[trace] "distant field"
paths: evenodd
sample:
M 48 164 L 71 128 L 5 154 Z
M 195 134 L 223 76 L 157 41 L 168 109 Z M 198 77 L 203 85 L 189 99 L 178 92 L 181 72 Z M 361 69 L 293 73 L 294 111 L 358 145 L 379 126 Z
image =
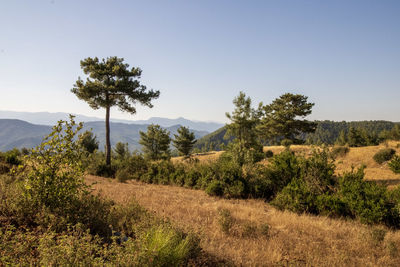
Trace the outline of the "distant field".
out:
M 400 142 L 389 141 L 385 144 L 377 145 L 379 146 L 357 147 L 350 148 L 350 151 L 343 157 L 338 157 L 335 162 L 336 166 L 336 172 L 339 174 L 352 169 L 352 166 L 358 168 L 364 164 L 366 166 L 365 173 L 365 179 L 387 183 L 389 187 L 395 186 L 400 184 L 400 174 L 395 174 L 388 168 L 387 163 L 381 165 L 375 162 L 373 159 L 374 154 L 379 150 L 386 147 L 393 148 L 397 154 L 400 154 L 400 148 L 396 148 Z M 217 159 L 223 152 L 219 151 L 215 152 L 216 151 L 194 156 L 201 161 L 211 161 Z M 296 153 L 302 153 L 306 155 L 314 148 L 312 146 L 300 145 L 294 145 L 290 148 Z M 285 148 L 282 146 L 265 146 L 263 151 L 271 150 L 275 154 L 282 152 Z M 180 161 L 182 157 L 173 158 L 173 161 Z
M 322 216 L 300 215 L 289 212 L 279 211 L 261 200 L 233 200 L 210 197 L 203 191 L 171 186 L 146 184 L 134 181 L 126 183 L 120 183 L 113 179 L 92 176 L 88 176 L 87 180 L 97 192 L 120 203 L 128 203 L 130 199 L 135 198 L 138 202 L 149 210 L 169 220 L 174 224 L 186 230 L 197 232 L 201 239 L 201 245 L 204 250 L 217 258 L 226 260 L 237 266 L 400 266 L 400 231 L 381 231 L 352 220 L 333 219 Z M 223 209 L 230 210 L 233 220 L 231 233 L 224 233 L 221 229 L 219 211 Z M 268 233 L 263 233 L 267 224 L 269 228 Z

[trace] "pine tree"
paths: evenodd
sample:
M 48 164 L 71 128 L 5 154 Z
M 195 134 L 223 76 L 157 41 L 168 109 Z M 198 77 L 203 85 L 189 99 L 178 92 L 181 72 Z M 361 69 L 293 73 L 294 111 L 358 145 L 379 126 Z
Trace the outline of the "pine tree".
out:
M 240 166 L 248 162 L 256 162 L 262 158 L 262 146 L 259 141 L 256 128 L 259 122 L 259 115 L 258 111 L 251 107 L 252 102 L 250 97 L 246 97 L 245 93 L 241 92 L 233 101 L 235 108 L 232 114 L 226 113 L 227 118 L 230 119 L 231 123 L 227 125 L 227 130 L 226 135 L 235 137 L 233 141 L 228 147 L 228 148 L 234 159 Z
M 175 139 L 172 141 L 174 146 L 175 146 L 178 151 L 180 155 L 184 156 L 185 158 L 189 157 L 194 144 L 196 143 L 196 140 L 193 132 L 190 132 L 188 128 L 181 126 L 177 131 L 178 135 L 174 134 Z
M 143 148 L 144 156 L 148 159 L 152 160 L 169 159 L 170 157 L 170 142 L 171 140 L 169 136 L 169 132 L 165 129 L 161 128 L 160 125 L 155 125 L 153 124 L 148 126 L 146 133 L 141 131 L 139 132 L 141 137 L 139 144 L 141 144 Z
M 110 124 L 109 123 L 111 107 L 116 106 L 121 110 L 135 115 L 136 109 L 134 106 L 137 102 L 148 107 L 152 108 L 151 100 L 159 97 L 159 91 L 147 90 L 146 86 L 140 84 L 139 80 L 142 72 L 140 68 L 129 68 L 128 64 L 123 63 L 124 59 L 116 57 L 110 57 L 101 61 L 97 57 L 93 58 L 88 57 L 80 62 L 81 68 L 88 77 L 85 82 L 79 77 L 71 90 L 78 98 L 87 102 L 92 109 L 106 108 L 106 114 L 105 122 L 106 128 L 106 164 L 110 166 L 111 162 Z
M 271 104 L 259 107 L 262 113 L 260 126 L 258 128 L 262 137 L 267 140 L 274 142 L 284 139 L 290 140 L 294 143 L 300 143 L 303 141 L 297 137 L 301 134 L 314 132 L 316 128 L 316 123 L 301 119 L 311 114 L 311 110 L 314 105 L 314 103 L 307 102 L 308 97 L 298 94 L 287 93 L 274 100 Z

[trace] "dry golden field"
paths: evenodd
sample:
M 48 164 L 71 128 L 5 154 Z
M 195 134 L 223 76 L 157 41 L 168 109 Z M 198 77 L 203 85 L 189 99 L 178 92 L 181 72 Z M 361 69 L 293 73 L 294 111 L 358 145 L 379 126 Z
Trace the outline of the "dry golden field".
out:
M 140 182 L 132 181 L 125 183 L 120 183 L 115 180 L 88 175 L 87 180 L 97 192 L 120 203 L 128 203 L 133 197 L 144 207 L 160 216 L 172 221 L 175 225 L 187 231 L 194 231 L 200 236 L 202 248 L 209 254 L 238 266 L 400 266 L 400 231 L 395 232 L 382 228 L 363 225 L 356 221 L 339 219 L 333 219 L 321 216 L 299 215 L 289 212 L 278 211 L 262 200 L 231 200 L 211 197 L 202 191 L 173 186 L 145 184 Z M 230 211 L 233 219 L 233 224 L 230 233 L 224 233 L 219 222 L 220 217 L 219 212 L 224 209 Z
M 346 171 L 350 171 L 352 167 L 357 168 L 365 164 L 365 178 L 368 180 L 372 180 L 387 183 L 389 187 L 392 187 L 400 184 L 400 174 L 394 174 L 388 167 L 387 162 L 381 165 L 375 162 L 373 159 L 374 154 L 379 150 L 387 147 L 395 149 L 397 154 L 400 154 L 400 150 L 397 146 L 400 142 L 391 141 L 377 146 L 357 147 L 350 148 L 350 151 L 343 157 L 338 157 L 335 162 L 336 166 L 336 172 L 340 174 Z M 308 155 L 313 148 L 312 146 L 302 145 L 293 145 L 289 148 L 296 153 Z M 196 155 L 195 158 L 197 158 L 201 161 L 211 161 L 216 159 L 224 152 L 215 152 L 215 151 L 205 155 Z M 265 146 L 263 151 L 271 150 L 275 154 L 282 152 L 285 148 L 282 146 Z M 178 157 L 171 159 L 174 161 L 180 161 L 182 157 Z

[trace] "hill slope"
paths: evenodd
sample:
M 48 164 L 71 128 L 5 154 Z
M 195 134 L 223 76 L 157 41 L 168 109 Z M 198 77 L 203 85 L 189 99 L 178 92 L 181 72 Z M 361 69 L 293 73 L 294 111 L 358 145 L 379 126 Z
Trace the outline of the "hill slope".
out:
M 24 121 L 12 119 L 0 119 L 0 151 L 6 151 L 15 147 L 20 148 L 24 147 L 31 148 L 39 144 L 45 136 L 51 132 L 51 126 L 32 124 Z M 130 150 L 140 149 L 140 145 L 138 143 L 140 136 L 139 131 L 147 131 L 147 125 L 143 125 L 119 123 L 110 123 L 111 135 L 111 144 L 114 145 L 118 142 L 128 143 Z M 103 121 L 98 121 L 96 122 L 88 122 L 84 124 L 84 127 L 82 132 L 86 130 L 92 130 L 95 135 L 96 135 L 99 142 L 99 148 L 103 150 L 105 143 L 105 126 Z M 177 130 L 181 125 L 175 125 L 166 128 L 172 136 L 177 133 Z M 200 138 L 209 132 L 192 130 L 195 134 L 196 138 Z
M 130 124 L 158 124 L 163 127 L 170 127 L 176 125 L 181 125 L 189 128 L 194 130 L 212 132 L 223 126 L 223 123 L 212 122 L 194 121 L 183 118 L 182 117 L 174 119 L 165 118 L 157 117 L 153 117 L 147 120 L 127 120 L 110 118 L 111 123 L 112 122 Z M 33 124 L 38 124 L 51 126 L 56 124 L 60 120 L 69 120 L 69 114 L 61 112 L 54 113 L 46 112 L 26 112 L 8 111 L 4 111 L 0 110 L 0 119 L 16 119 L 26 121 Z M 81 122 L 103 121 L 105 118 L 91 117 L 87 116 L 78 114 L 74 114 L 76 121 Z

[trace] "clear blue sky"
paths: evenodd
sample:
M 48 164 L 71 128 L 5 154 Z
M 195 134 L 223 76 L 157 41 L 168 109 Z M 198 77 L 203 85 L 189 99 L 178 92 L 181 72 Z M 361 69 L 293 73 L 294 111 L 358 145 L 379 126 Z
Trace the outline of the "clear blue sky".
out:
M 154 109 L 140 108 L 135 116 L 112 109 L 112 118 L 144 119 L 154 116 L 174 118 L 181 116 L 194 120 L 226 121 L 224 113 L 233 109 L 232 100 L 242 89 L 256 103 L 261 102 L 268 103 L 285 92 L 306 94 L 315 105 L 310 119 L 353 120 L 371 120 L 380 119 L 400 121 L 400 1 L 354 1 L 350 0 L 338 1 L 202 1 L 106 1 L 38 0 L 33 1 L 3 0 L 0 5 L 0 110 L 67 112 L 103 117 L 104 110 L 93 111 L 85 102 L 77 99 L 70 91 L 78 76 L 83 76 L 78 62 L 85 57 L 100 57 L 116 56 L 123 57 L 128 64 L 143 68 L 142 82 L 147 86 L 161 91 L 161 97 L 154 102 Z

